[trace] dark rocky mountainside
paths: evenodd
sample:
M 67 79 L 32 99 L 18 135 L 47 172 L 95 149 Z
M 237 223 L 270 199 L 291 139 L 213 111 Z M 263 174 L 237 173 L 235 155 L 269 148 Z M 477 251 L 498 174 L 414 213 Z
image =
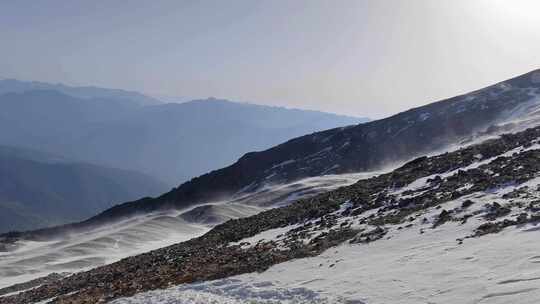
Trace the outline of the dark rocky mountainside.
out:
M 465 148 L 431 157 L 420 157 L 391 172 L 359 181 L 352 185 L 296 202 L 288 206 L 263 212 L 253 216 L 229 221 L 216 227 L 201 237 L 143 254 L 127 258 L 115 263 L 53 281 L 17 295 L 0 298 L 0 303 L 30 303 L 56 297 L 52 303 L 100 303 L 149 290 L 164 288 L 174 285 L 221 278 L 248 272 L 263 271 L 275 264 L 299 258 L 315 256 L 329 248 L 344 243 L 360 246 L 394 237 L 405 231 L 417 231 L 417 238 L 422 238 L 427 230 L 437 229 L 450 223 L 456 227 L 470 227 L 470 230 L 460 228 L 460 237 L 455 242 L 464 246 L 472 239 L 499 232 L 507 227 L 540 222 L 538 178 L 540 174 L 540 126 L 512 134 L 506 134 Z M 279 228 L 284 231 L 272 238 L 250 241 L 250 237 Z
M 406 111 L 385 119 L 348 127 L 333 129 L 297 138 L 262 152 L 248 153 L 231 166 L 200 176 L 155 199 L 143 199 L 118 205 L 82 223 L 70 225 L 69 229 L 80 228 L 137 214 L 172 208 L 180 208 L 233 195 L 238 192 L 254 189 L 264 183 L 275 183 L 331 173 L 345 173 L 379 169 L 385 166 L 446 148 L 452 145 L 474 140 L 476 136 L 492 135 L 511 130 L 518 130 L 528 125 L 537 123 L 537 111 L 540 104 L 540 71 L 538 70 L 477 91 Z M 65 229 L 61 227 L 50 230 L 35 232 L 33 236 L 53 234 Z

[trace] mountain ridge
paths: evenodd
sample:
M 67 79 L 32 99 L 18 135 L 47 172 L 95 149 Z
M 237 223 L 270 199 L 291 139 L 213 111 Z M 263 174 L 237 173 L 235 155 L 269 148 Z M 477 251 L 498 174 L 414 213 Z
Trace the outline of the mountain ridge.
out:
M 213 199 L 204 188 L 214 188 L 216 198 L 222 195 L 231 195 L 259 179 L 265 178 L 253 176 L 252 171 L 260 174 L 261 170 L 270 170 L 261 173 L 271 176 L 273 169 L 285 179 L 289 181 L 298 178 L 324 173 L 346 173 L 380 169 L 380 166 L 401 159 L 412 158 L 420 154 L 442 148 L 453 141 L 446 139 L 440 143 L 436 137 L 427 138 L 420 133 L 415 142 L 402 133 L 408 124 L 406 119 L 416 114 L 422 124 L 420 128 L 407 131 L 413 135 L 422 132 L 432 132 L 437 135 L 442 134 L 453 139 L 471 136 L 475 132 L 491 126 L 499 122 L 500 113 L 509 107 L 508 100 L 517 105 L 530 101 L 530 96 L 518 92 L 518 100 L 512 95 L 497 99 L 491 97 L 491 90 L 498 92 L 501 84 L 509 83 L 520 88 L 524 86 L 535 86 L 536 94 L 540 88 L 540 82 L 533 81 L 540 70 L 531 72 L 492 86 L 477 91 L 399 113 L 389 118 L 349 127 L 332 129 L 296 138 L 262 152 L 253 152 L 245 154 L 233 165 L 214 171 L 193 179 L 172 191 L 157 198 L 163 206 L 174 205 L 183 202 L 189 205 Z M 293 165 L 297 169 L 299 164 L 285 162 L 323 151 L 327 141 L 333 136 L 337 137 L 338 145 L 344 146 L 350 156 L 346 166 L 329 169 L 335 166 L 335 160 L 341 156 L 326 155 L 331 163 L 325 167 L 320 168 L 322 162 L 318 157 L 315 173 L 301 174 L 296 169 L 289 173 L 281 168 Z M 394 127 L 390 142 L 391 146 L 374 147 L 359 145 L 363 151 L 352 151 L 345 145 L 348 141 L 347 136 L 364 144 L 375 138 L 374 131 L 387 130 Z M 422 118 L 423 110 L 430 115 L 442 106 L 442 110 L 454 107 L 457 100 L 456 120 L 447 118 L 446 122 L 438 120 L 428 124 Z M 464 100 L 480 92 L 488 96 L 480 96 L 480 103 L 472 104 L 475 108 L 466 113 L 459 108 Z M 127 208 L 125 204 L 109 209 L 110 214 L 121 213 L 120 209 Z M 485 102 L 497 102 L 494 109 L 485 108 Z M 479 120 L 477 109 L 482 111 L 484 121 Z M 374 160 L 360 162 L 361 157 L 370 157 Z M 144 210 L 153 209 L 147 206 L 140 206 Z M 395 120 L 402 126 L 395 126 Z M 191 198 L 195 202 L 187 202 Z M 276 155 L 270 158 L 266 155 Z M 358 136 L 358 129 L 362 133 Z M 390 151 L 393 155 L 386 155 Z M 205 193 L 197 197 L 200 192 Z M 407 145 L 403 148 L 400 144 Z M 286 174 L 298 174 L 292 176 Z
M 344 127 L 318 132 L 293 139 L 264 151 L 247 153 L 235 163 L 227 167 L 213 171 L 195 178 L 154 199 L 146 198 L 117 205 L 85 221 L 34 233 L 41 236 L 56 233 L 65 229 L 78 229 L 144 213 L 170 209 L 179 209 L 232 196 L 239 192 L 253 190 L 265 183 L 275 183 L 324 174 L 346 173 L 379 169 L 388 163 L 404 161 L 426 153 L 430 153 L 461 142 L 472 142 L 476 136 L 494 135 L 511 130 L 518 130 L 538 120 L 535 109 L 540 103 L 540 70 L 536 70 L 476 91 L 405 111 L 384 119 L 354 126 Z
M 72 275 L 2 299 L 4 303 L 15 304 L 54 298 L 60 303 L 84 303 L 88 301 L 117 301 L 115 303 L 143 303 L 150 299 L 168 297 L 167 293 L 177 286 L 192 287 L 201 292 L 201 284 L 212 280 L 218 284 L 238 287 L 239 280 L 225 281 L 218 280 L 246 273 L 258 272 L 261 276 L 273 266 L 287 262 L 295 267 L 324 253 L 340 259 L 334 261 L 324 257 L 316 260 L 325 262 L 319 265 L 309 265 L 310 274 L 321 271 L 324 265 L 331 269 L 341 262 L 356 265 L 350 259 L 371 247 L 394 242 L 402 248 L 412 240 L 432 245 L 435 237 L 441 242 L 443 251 L 450 246 L 455 251 L 479 240 L 494 241 L 493 237 L 505 231 L 525 233 L 536 230 L 540 215 L 537 199 L 540 195 L 538 187 L 540 168 L 540 126 L 515 133 L 507 134 L 447 153 L 429 157 L 419 157 L 390 172 L 360 180 L 354 184 L 248 217 L 232 220 L 217 226 L 201 237 L 121 260 L 115 263 Z M 342 298 L 334 298 L 334 303 L 350 303 L 365 295 L 344 294 L 333 285 L 325 285 L 326 290 Z M 448 277 L 429 277 L 438 284 L 430 289 L 438 290 L 448 282 Z M 333 278 L 345 282 L 363 275 L 361 271 L 342 278 L 332 272 Z M 481 282 L 488 282 L 497 270 L 491 269 L 489 275 L 480 276 Z M 140 293 L 162 288 L 159 295 Z M 352 252 L 350 256 L 339 256 L 338 251 Z M 463 272 L 468 276 L 474 274 L 464 267 Z M 274 284 L 258 286 L 269 287 L 274 290 Z M 221 294 L 226 296 L 230 293 L 226 291 Z M 421 249 L 431 250 L 429 246 Z M 438 253 L 439 260 L 444 257 Z
M 126 199 L 154 195 L 167 189 L 166 185 L 148 176 L 138 172 L 103 167 L 92 164 L 73 162 L 61 157 L 15 147 L 0 146 L 0 231 L 4 232 L 24 229 L 34 229 L 80 220 Z
M 87 99 L 114 99 L 118 101 L 131 102 L 140 106 L 145 105 L 160 104 L 161 102 L 157 99 L 138 92 L 119 89 L 104 88 L 96 86 L 70 86 L 60 83 L 53 84 L 39 81 L 23 81 L 11 78 L 0 79 L 0 94 L 11 92 L 18 92 L 18 93 L 36 90 L 51 90 L 61 92 L 67 95 Z

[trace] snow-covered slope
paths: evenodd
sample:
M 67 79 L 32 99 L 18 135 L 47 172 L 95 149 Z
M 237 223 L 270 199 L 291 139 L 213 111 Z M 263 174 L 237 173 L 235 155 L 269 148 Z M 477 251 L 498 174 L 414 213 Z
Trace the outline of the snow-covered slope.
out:
M 480 90 L 406 111 L 387 118 L 353 126 L 328 130 L 299 137 L 265 151 L 248 153 L 230 166 L 199 176 L 156 198 L 138 200 L 119 204 L 85 221 L 51 229 L 18 234 L 17 238 L 24 239 L 54 235 L 70 230 L 82 231 L 97 225 L 105 225 L 134 216 L 167 210 L 181 210 L 191 206 L 205 204 L 212 201 L 233 199 L 241 192 L 262 192 L 270 183 L 273 187 L 306 178 L 330 174 L 345 174 L 385 169 L 390 166 L 397 166 L 420 155 L 431 155 L 479 142 L 486 138 L 496 136 L 506 132 L 515 132 L 539 124 L 540 86 L 540 69 Z M 120 158 L 125 158 L 126 153 L 122 153 Z
M 535 286 L 540 275 L 538 235 L 540 216 L 540 126 L 436 156 L 418 158 L 390 172 L 360 180 L 356 183 L 248 217 L 229 221 L 216 226 L 201 237 L 132 257 L 85 272 L 77 273 L 19 294 L 0 298 L 0 303 L 32 303 L 53 299 L 58 303 L 83 303 L 110 302 L 118 304 L 133 303 L 401 303 L 535 303 L 540 301 L 540 290 Z
M 230 200 L 211 203 L 178 211 L 157 212 L 80 232 L 69 232 L 51 239 L 18 241 L 9 245 L 6 252 L 0 251 L 0 295 L 4 287 L 37 279 L 56 273 L 67 274 L 89 269 L 114 262 L 126 257 L 178 243 L 201 235 L 214 226 L 230 219 L 250 216 L 271 207 L 285 205 L 297 199 L 304 198 L 351 184 L 362 178 L 367 178 L 378 173 L 358 173 L 360 174 L 330 175 L 307 179 L 288 184 L 272 186 L 268 185 L 258 191 L 249 193 L 240 192 Z
M 400 303 L 451 303 L 462 304 L 485 303 L 538 303 L 540 299 L 540 289 L 538 285 L 540 279 L 538 227 L 530 223 L 518 228 L 510 228 L 497 234 L 468 240 L 463 245 L 455 240 L 473 231 L 475 222 L 461 226 L 453 222 L 433 230 L 428 229 L 420 238 L 418 229 L 410 228 L 398 233 L 392 232 L 385 239 L 366 245 L 345 244 L 327 251 L 320 256 L 288 262 L 274 266 L 262 273 L 254 273 L 213 281 L 175 286 L 168 289 L 147 292 L 112 302 L 118 304 L 165 303 L 171 304 L 238 303 L 366 303 L 374 304 Z
M 535 283 L 536 246 L 528 243 L 519 254 L 512 254 L 517 242 L 533 240 L 540 217 L 540 127 L 526 128 L 537 125 L 540 83 L 539 70 L 475 92 L 408 111 L 386 119 L 350 128 L 335 129 L 302 137 L 261 153 L 250 153 L 231 166 L 199 177 L 158 198 L 119 205 L 83 224 L 70 226 L 79 229 L 86 224 L 101 224 L 139 214 L 152 214 L 170 209 L 182 209 L 179 219 L 193 225 L 214 226 L 204 235 L 63 278 L 55 278 L 34 289 L 1 298 L 0 303 L 32 303 L 54 299 L 54 303 L 87 303 L 115 301 L 119 303 L 246 303 L 445 303 L 522 302 L 521 295 L 539 301 L 537 290 L 530 287 Z M 293 182 L 301 177 L 337 172 L 351 172 L 414 156 L 420 152 L 434 156 L 417 158 L 394 170 L 372 176 L 356 175 L 309 179 L 301 183 Z M 236 211 L 227 209 L 230 203 L 249 208 L 283 207 L 266 210 L 255 215 L 217 223 L 237 216 Z M 38 238 L 45 234 L 23 235 Z M 433 155 L 439 148 L 443 154 Z
M 540 243 L 538 243 L 540 214 L 540 173 L 536 170 L 522 179 L 517 173 L 515 180 L 479 191 L 468 191 L 475 188 L 476 183 L 467 183 L 455 189 L 456 198 L 424 209 L 410 212 L 404 220 L 387 219 L 400 213 L 388 210 L 389 204 L 352 216 L 353 204 L 347 201 L 334 214 L 337 220 L 330 229 L 346 224 L 360 231 L 373 231 L 381 228 L 381 233 L 362 237 L 360 232 L 351 244 L 346 242 L 315 257 L 290 261 L 276 265 L 261 273 L 251 273 L 213 281 L 175 286 L 168 289 L 148 292 L 114 301 L 113 304 L 170 303 L 270 303 L 457 303 L 461 304 L 486 303 L 538 303 L 540 299 Z M 472 162 L 444 172 L 420 177 L 403 186 L 387 189 L 386 193 L 402 202 L 410 199 L 414 202 L 431 190 L 440 195 L 438 179 L 450 180 L 471 171 L 480 170 L 494 177 L 502 173 L 491 172 L 490 165 L 500 167 L 503 162 L 514 171 L 526 170 L 522 165 L 514 164 L 508 160 L 517 159 L 527 154 L 535 154 L 535 161 L 540 160 L 540 146 L 537 139 L 489 157 L 477 153 Z M 259 246 L 270 242 L 276 247 L 287 248 L 288 235 L 298 234 L 298 230 L 308 225 L 304 223 L 268 230 L 233 243 L 244 247 Z M 487 223 L 504 223 L 510 227 L 502 230 L 483 227 Z M 320 229 L 311 229 L 312 236 L 301 240 L 307 244 L 321 233 Z
M 192 238 L 207 232 L 209 228 L 202 225 L 189 223 L 179 218 L 174 214 L 164 214 L 160 215 L 152 215 L 133 219 L 84 233 L 69 235 L 56 240 L 42 241 L 24 241 L 13 244 L 17 247 L 7 252 L 0 252 L 0 288 L 46 276 L 52 273 L 70 273 L 93 268 L 102 265 L 114 262 L 128 256 L 138 254 Z

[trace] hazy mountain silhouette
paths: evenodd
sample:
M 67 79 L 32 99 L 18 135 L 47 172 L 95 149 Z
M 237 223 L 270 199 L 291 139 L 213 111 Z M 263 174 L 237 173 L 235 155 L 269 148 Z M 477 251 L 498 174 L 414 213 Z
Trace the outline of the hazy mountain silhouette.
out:
M 17 229 L 33 229 L 82 219 L 127 199 L 135 199 L 143 196 L 156 195 L 165 190 L 166 186 L 147 175 L 132 171 L 108 168 L 84 163 L 71 162 L 64 158 L 33 150 L 4 146 L 0 146 L 0 231 L 5 231 Z
M 122 102 L 133 103 L 139 105 L 149 105 L 162 103 L 158 99 L 136 92 L 117 89 L 103 88 L 92 86 L 68 86 L 60 83 L 56 84 L 34 81 L 22 81 L 14 79 L 4 79 L 0 81 L 0 94 L 11 93 L 20 93 L 35 90 L 53 90 L 75 97 L 87 99 L 101 99 L 114 100 L 118 102 Z
M 8 93 L 0 96 L 0 144 L 25 147 L 62 155 L 72 159 L 125 169 L 130 169 L 147 173 L 173 185 L 213 169 L 228 165 L 247 151 L 263 150 L 293 137 L 339 126 L 355 124 L 367 120 L 313 111 L 296 110 L 232 102 L 215 99 L 199 100 L 178 104 L 174 103 L 142 106 L 138 103 L 115 98 L 78 98 L 53 90 L 35 90 L 18 93 Z

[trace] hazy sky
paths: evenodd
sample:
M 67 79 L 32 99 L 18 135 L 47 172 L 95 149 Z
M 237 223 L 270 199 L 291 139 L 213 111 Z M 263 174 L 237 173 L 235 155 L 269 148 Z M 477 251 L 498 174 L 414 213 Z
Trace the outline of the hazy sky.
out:
M 71 1 L 0 0 L 0 77 L 6 77 L 81 85 L 94 85 L 136 90 L 151 94 L 195 98 L 213 96 L 256 103 L 322 110 L 352 115 L 379 117 L 469 91 L 540 67 L 540 0 L 458 0 L 288 1 L 178 1 Z

